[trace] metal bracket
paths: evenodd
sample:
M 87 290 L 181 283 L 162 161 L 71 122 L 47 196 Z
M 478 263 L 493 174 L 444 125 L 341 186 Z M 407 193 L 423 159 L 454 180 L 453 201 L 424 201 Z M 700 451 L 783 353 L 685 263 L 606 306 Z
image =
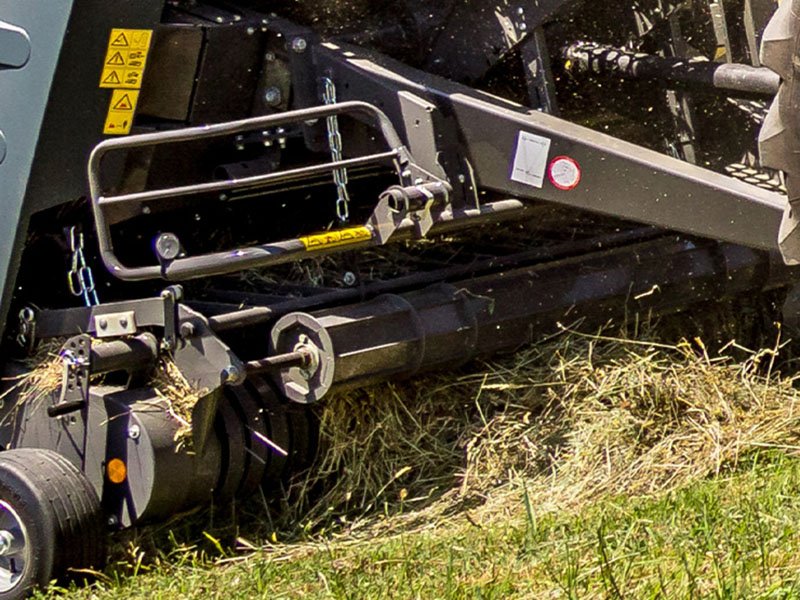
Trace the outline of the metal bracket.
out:
M 733 63 L 732 49 L 727 21 L 725 11 L 725 6 L 723 0 L 711 0 L 709 4 L 717 46 L 717 53 L 714 58 L 719 61 L 724 53 L 725 62 Z
M 215 417 L 223 385 L 242 385 L 246 377 L 246 367 L 230 348 L 218 338 L 210 328 L 205 317 L 184 305 L 178 304 L 176 321 L 181 335 L 173 349 L 173 361 L 187 381 L 196 391 L 206 393 L 192 409 L 192 434 L 196 450 L 200 455 L 213 431 Z
M 71 338 L 63 347 L 60 353 L 63 367 L 61 389 L 56 403 L 48 407 L 47 412 L 50 417 L 60 417 L 82 409 L 88 401 L 89 393 L 90 358 L 92 340 L 90 336 L 84 334 Z
M 137 332 L 136 317 L 135 311 L 124 311 L 126 312 L 113 313 L 105 315 L 98 315 L 94 317 L 96 337 L 100 339 L 119 337 L 129 335 L 133 335 Z
M 162 291 L 160 296 L 163 302 L 164 312 L 164 332 L 162 344 L 163 349 L 167 351 L 173 351 L 176 347 L 178 336 L 178 305 L 183 297 L 183 289 L 179 286 L 171 286 Z
M 29 306 L 20 310 L 19 315 L 19 326 L 16 340 L 20 347 L 24 349 L 27 354 L 32 354 L 37 341 L 37 330 L 36 314 L 35 309 Z
M 279 320 L 275 325 L 271 334 L 271 348 L 274 354 L 284 354 L 298 351 L 303 348 L 312 348 L 315 359 L 310 365 L 295 365 L 273 373 L 273 379 L 280 390 L 288 399 L 303 404 L 310 404 L 321 400 L 330 389 L 334 381 L 335 363 L 335 354 L 332 341 L 328 333 L 314 317 L 303 313 L 292 313 Z
M 385 244 L 402 224 L 404 220 L 410 218 L 414 224 L 415 234 L 419 237 L 424 237 L 435 223 L 434 212 L 440 212 L 449 206 L 452 189 L 449 184 L 443 181 L 435 181 L 407 187 L 394 186 L 386 190 L 381 196 L 378 204 L 370 219 L 370 224 L 377 240 L 381 244 Z

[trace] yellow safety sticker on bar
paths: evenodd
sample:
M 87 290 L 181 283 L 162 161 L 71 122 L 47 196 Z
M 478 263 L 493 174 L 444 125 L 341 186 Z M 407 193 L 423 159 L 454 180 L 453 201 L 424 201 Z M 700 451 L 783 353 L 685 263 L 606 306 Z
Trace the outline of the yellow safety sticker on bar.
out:
M 99 86 L 103 88 L 119 89 L 140 89 L 149 53 L 153 30 L 123 29 L 112 29 Z
M 137 90 L 130 90 L 120 89 L 113 92 L 104 129 L 104 134 L 111 135 L 126 135 L 130 133 L 133 123 L 134 116 L 140 92 Z
M 316 251 L 341 246 L 356 244 L 372 240 L 372 233 L 368 228 L 363 226 L 340 230 L 333 231 L 299 238 L 308 251 Z

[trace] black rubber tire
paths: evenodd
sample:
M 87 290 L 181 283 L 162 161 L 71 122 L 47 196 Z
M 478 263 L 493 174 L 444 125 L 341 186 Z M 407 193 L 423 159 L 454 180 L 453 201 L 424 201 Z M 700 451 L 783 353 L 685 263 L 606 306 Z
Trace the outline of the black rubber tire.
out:
M 0 499 L 12 507 L 26 528 L 26 545 L 30 550 L 22 575 L 14 587 L 4 592 L 0 591 L 0 600 L 14 600 L 25 597 L 36 588 L 45 588 L 52 580 L 63 581 L 76 577 L 75 569 L 101 569 L 106 559 L 106 529 L 97 495 L 84 475 L 61 455 L 49 450 L 24 448 L 0 452 Z
M 784 215 L 779 236 L 780 246 L 787 264 L 800 264 L 800 178 L 800 70 L 796 65 L 800 56 L 800 0 L 784 0 L 767 26 L 762 42 L 761 55 L 762 64 L 781 75 L 781 86 L 762 127 L 759 139 L 761 164 L 764 166 L 783 171 L 786 177 L 789 204 Z

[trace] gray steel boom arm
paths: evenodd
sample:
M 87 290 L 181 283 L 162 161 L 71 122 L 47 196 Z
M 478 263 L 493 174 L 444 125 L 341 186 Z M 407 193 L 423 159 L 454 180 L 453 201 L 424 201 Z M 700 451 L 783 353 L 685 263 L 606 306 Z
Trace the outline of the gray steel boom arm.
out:
M 359 99 L 379 105 L 399 127 L 403 122 L 406 135 L 412 139 L 416 123 L 405 122 L 403 101 L 410 93 L 431 104 L 458 133 L 462 164 L 473 171 L 477 185 L 522 199 L 541 200 L 759 249 L 777 250 L 777 235 L 785 202 L 783 196 L 538 111 L 533 111 L 508 101 L 414 69 L 380 55 L 357 48 L 326 44 L 317 49 L 320 69 L 332 73 L 344 100 Z M 548 139 L 550 143 L 547 161 L 562 155 L 571 157 L 582 167 L 581 185 L 571 191 L 560 190 L 545 178 L 540 188 L 512 180 L 510 176 L 521 131 Z M 410 143 L 411 151 L 420 158 L 437 154 L 420 152 Z M 421 163 L 421 167 L 434 171 L 437 165 Z

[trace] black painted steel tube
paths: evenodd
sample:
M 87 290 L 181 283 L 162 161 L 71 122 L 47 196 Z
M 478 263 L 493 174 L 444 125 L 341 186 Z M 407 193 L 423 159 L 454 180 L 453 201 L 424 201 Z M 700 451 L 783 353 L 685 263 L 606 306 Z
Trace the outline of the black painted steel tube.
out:
M 117 371 L 142 371 L 152 366 L 156 361 L 158 354 L 158 341 L 153 334 L 145 333 L 130 339 L 120 339 L 93 345 L 91 351 L 91 374 L 99 374 Z
M 612 250 L 448 284 L 441 284 L 404 294 L 387 294 L 366 302 L 315 312 L 304 316 L 293 313 L 277 323 L 271 337 L 290 349 L 304 336 L 330 340 L 325 350 L 334 373 L 319 384 L 324 390 L 309 388 L 308 400 L 288 394 L 302 388 L 296 381 L 304 375 L 295 369 L 279 373 L 277 382 L 288 396 L 299 401 L 316 401 L 331 387 L 355 387 L 384 379 L 411 376 L 420 371 L 455 366 L 476 357 L 514 348 L 558 330 L 558 324 L 601 323 L 628 313 L 647 311 L 661 313 L 685 308 L 697 302 L 714 301 L 782 286 L 798 274 L 782 264 L 778 256 L 738 246 L 671 237 Z
M 381 294 L 396 293 L 445 281 L 453 281 L 460 278 L 470 278 L 500 270 L 538 263 L 548 260 L 557 260 L 602 249 L 609 249 L 636 242 L 641 242 L 663 235 L 663 231 L 650 227 L 642 227 L 579 241 L 573 241 L 553 247 L 539 248 L 508 256 L 496 257 L 474 264 L 464 265 L 426 272 L 420 272 L 388 280 L 372 282 L 361 288 L 341 289 L 287 301 L 268 306 L 257 306 L 215 315 L 209 318 L 209 326 L 217 333 L 263 324 L 291 312 L 320 309 L 326 306 L 368 299 Z M 259 294 L 239 295 L 231 291 L 230 296 L 238 304 L 259 302 Z
M 587 73 L 604 76 L 657 81 L 679 88 L 717 89 L 746 95 L 773 96 L 777 93 L 780 82 L 779 76 L 769 69 L 740 64 L 718 63 L 705 60 L 664 57 L 639 53 L 600 44 L 577 42 L 565 48 L 562 53 L 567 71 L 574 74 Z

